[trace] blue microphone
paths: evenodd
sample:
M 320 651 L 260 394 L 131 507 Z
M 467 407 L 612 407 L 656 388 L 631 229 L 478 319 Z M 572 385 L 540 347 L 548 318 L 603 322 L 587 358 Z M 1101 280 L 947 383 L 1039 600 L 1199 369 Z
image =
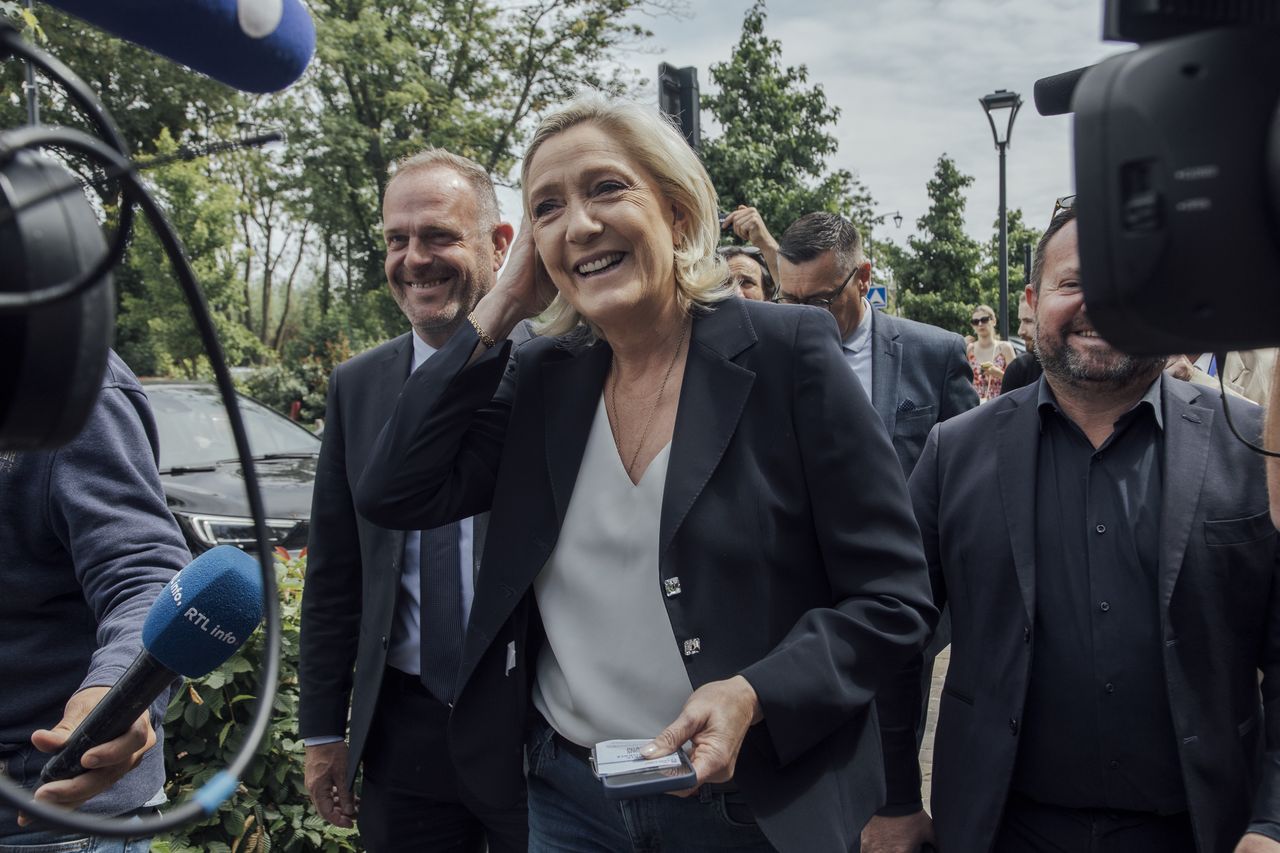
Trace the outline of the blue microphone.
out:
M 240 648 L 257 627 L 262 617 L 262 580 L 257 560 L 240 550 L 226 544 L 205 552 L 174 576 L 151 607 L 142 632 L 143 648 L 128 670 L 78 726 L 60 750 L 44 765 L 39 784 L 70 778 L 87 771 L 79 762 L 85 751 L 122 735 L 177 677 L 199 678 L 219 666 Z
M 282 90 L 298 79 L 306 68 L 315 49 L 315 28 L 310 16 L 299 0 L 48 0 L 49 3 L 117 36 L 137 44 L 228 85 L 247 92 L 266 93 Z

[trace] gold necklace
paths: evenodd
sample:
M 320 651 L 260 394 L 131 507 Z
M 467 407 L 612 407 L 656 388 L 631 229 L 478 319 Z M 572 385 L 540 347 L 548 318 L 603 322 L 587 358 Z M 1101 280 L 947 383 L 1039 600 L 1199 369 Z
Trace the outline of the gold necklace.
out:
M 633 479 L 633 473 L 640 451 L 643 447 L 657 410 L 660 404 L 691 323 L 687 321 L 682 326 L 681 334 L 656 398 L 650 408 L 637 446 L 625 470 L 629 478 Z M 614 415 L 611 427 L 616 445 L 621 449 L 620 432 L 620 419 L 616 397 L 618 381 L 616 369 L 613 373 L 613 382 L 610 391 L 610 397 Z

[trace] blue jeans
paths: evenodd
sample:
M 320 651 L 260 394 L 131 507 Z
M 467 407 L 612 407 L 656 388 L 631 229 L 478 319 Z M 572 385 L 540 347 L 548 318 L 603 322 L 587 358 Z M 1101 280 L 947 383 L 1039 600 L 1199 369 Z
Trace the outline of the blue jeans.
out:
M 150 838 L 108 839 L 61 833 L 57 831 L 34 831 L 0 839 L 0 853 L 147 853 L 150 849 Z
M 749 807 L 736 792 L 703 789 L 699 794 L 684 799 L 668 795 L 651 795 L 628 800 L 606 800 L 601 784 L 583 759 L 561 747 L 549 725 L 540 721 L 532 728 L 527 745 L 528 766 L 529 853 L 701 853 L 705 851 L 731 850 L 746 853 L 770 853 L 774 850 L 756 823 Z

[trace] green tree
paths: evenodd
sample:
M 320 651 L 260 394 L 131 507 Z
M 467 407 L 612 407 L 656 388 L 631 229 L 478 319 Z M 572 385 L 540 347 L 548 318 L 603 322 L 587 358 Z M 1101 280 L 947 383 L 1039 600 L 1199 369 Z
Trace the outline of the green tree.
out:
M 229 246 L 234 244 L 234 218 L 237 202 L 233 188 L 226 183 L 210 180 L 201 161 L 179 161 L 150 172 L 151 187 L 180 237 L 210 309 L 227 362 L 238 365 L 257 356 L 261 346 L 240 321 L 243 312 L 242 295 Z M 204 348 L 194 329 L 189 308 L 167 258 L 150 227 L 140 221 L 124 261 L 115 274 L 120 294 L 116 347 L 137 373 L 165 375 L 174 372 L 192 378 L 209 373 Z M 155 142 L 156 152 L 169 155 L 178 147 L 166 129 Z
M 916 222 L 918 235 L 909 238 L 906 249 L 889 245 L 883 253 L 894 273 L 899 311 L 903 316 L 963 334 L 969 333 L 969 312 L 980 296 L 978 270 L 982 255 L 981 246 L 964 232 L 965 189 L 972 184 L 973 178 L 960 172 L 951 158 L 944 153 L 937 162 L 934 175 L 927 185 L 930 204 L 928 211 Z
M 809 84 L 807 67 L 781 66 L 781 43 L 765 34 L 766 9 L 763 0 L 757 0 L 744 17 L 740 39 L 727 61 L 710 65 L 710 76 L 718 91 L 702 97 L 702 106 L 712 114 L 720 128 L 719 135 L 704 139 L 702 156 L 725 210 L 744 204 L 756 207 L 775 237 L 804 213 L 819 211 L 839 212 L 864 227 L 873 215 L 873 201 L 866 187 L 847 169 L 828 170 L 826 160 L 837 151 L 838 143 L 830 131 L 839 116 L 839 109 L 829 104 L 821 84 Z

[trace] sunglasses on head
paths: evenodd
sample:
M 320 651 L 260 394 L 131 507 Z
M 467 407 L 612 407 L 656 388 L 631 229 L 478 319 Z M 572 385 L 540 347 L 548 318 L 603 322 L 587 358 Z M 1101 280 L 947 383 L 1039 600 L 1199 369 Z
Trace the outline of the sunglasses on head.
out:
M 1076 194 L 1072 194 L 1056 199 L 1054 208 L 1051 217 L 1051 221 L 1064 211 L 1070 210 L 1074 209 L 1076 198 Z

